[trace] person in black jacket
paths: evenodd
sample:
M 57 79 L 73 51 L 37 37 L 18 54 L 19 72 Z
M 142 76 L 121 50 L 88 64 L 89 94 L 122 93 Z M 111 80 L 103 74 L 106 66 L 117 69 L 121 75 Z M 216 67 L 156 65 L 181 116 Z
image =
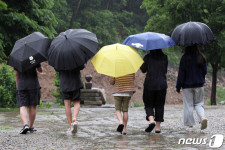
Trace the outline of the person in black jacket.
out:
M 145 106 L 146 116 L 146 120 L 150 122 L 149 126 L 144 130 L 147 132 L 151 132 L 154 128 L 156 125 L 155 133 L 161 133 L 160 126 L 161 122 L 164 122 L 164 108 L 166 95 L 167 85 L 167 80 L 166 76 L 167 72 L 168 60 L 167 55 L 164 54 L 161 49 L 156 49 L 158 50 L 150 50 L 149 55 L 148 53 L 145 57 L 144 55 L 144 62 L 140 69 L 143 73 L 147 72 L 146 77 L 144 82 L 143 101 Z
M 69 135 L 77 133 L 78 123 L 77 119 L 80 108 L 80 89 L 84 88 L 83 87 L 83 84 L 80 73 L 80 70 L 84 69 L 84 65 L 81 66 L 73 70 L 55 70 L 59 72 L 60 86 L 60 88 L 62 92 L 62 98 L 64 101 L 65 107 L 65 111 L 69 126 L 69 128 L 67 132 Z M 73 114 L 73 118 L 72 119 L 71 105 L 71 101 L 73 102 L 74 106 Z
M 182 87 L 183 91 L 183 95 L 184 123 L 185 126 L 189 126 L 188 130 L 192 130 L 195 123 L 193 115 L 193 109 L 195 109 L 197 113 L 199 122 L 201 123 L 201 130 L 207 128 L 207 119 L 205 118 L 204 107 L 203 109 L 204 101 L 204 90 L 203 86 L 205 82 L 205 76 L 207 72 L 207 66 L 205 57 L 203 56 L 197 46 L 198 45 L 192 45 L 194 46 L 189 46 L 185 48 L 185 52 L 180 61 L 179 71 L 177 80 L 176 89 L 179 94 Z

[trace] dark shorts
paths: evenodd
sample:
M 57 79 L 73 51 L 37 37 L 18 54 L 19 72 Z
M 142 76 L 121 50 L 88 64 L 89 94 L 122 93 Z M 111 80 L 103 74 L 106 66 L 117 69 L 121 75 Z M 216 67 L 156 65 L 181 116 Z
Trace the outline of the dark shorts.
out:
M 68 92 L 62 92 L 62 100 L 66 100 L 64 99 L 68 100 L 75 101 L 80 101 L 80 88 L 79 90 Z
M 40 98 L 41 94 L 40 93 L 40 89 L 34 89 L 32 90 L 17 90 L 16 96 L 17 100 L 17 104 L 19 107 L 26 106 L 36 106 L 40 104 Z

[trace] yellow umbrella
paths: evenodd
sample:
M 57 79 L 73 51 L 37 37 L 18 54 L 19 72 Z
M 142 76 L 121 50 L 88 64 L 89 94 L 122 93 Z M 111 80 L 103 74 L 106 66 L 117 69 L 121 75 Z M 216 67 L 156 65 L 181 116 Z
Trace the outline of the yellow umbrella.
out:
M 142 59 L 135 49 L 129 46 L 117 43 L 117 44 L 108 45 L 101 48 L 91 61 L 95 68 L 97 72 L 103 74 L 114 77 L 118 77 L 123 76 L 129 74 L 136 73 L 137 71 L 143 63 L 143 61 Z

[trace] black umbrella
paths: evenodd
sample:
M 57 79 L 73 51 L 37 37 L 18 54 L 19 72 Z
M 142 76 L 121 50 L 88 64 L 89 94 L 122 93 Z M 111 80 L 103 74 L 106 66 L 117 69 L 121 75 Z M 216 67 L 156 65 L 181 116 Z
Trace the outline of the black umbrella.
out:
M 98 45 L 98 41 L 96 35 L 89 31 L 84 29 L 70 29 L 66 31 L 59 34 L 52 42 L 50 47 L 48 51 L 48 56 L 49 56 L 48 60 L 49 64 L 55 68 L 57 70 L 71 70 L 76 68 L 84 64 L 91 58 L 95 55 L 97 51 L 96 50 Z
M 206 24 L 199 22 L 188 22 L 183 24 L 182 24 L 176 27 L 173 32 L 171 37 L 175 42 L 177 45 L 184 46 L 190 46 L 196 44 L 205 44 L 211 41 L 214 41 L 215 39 L 211 30 Z
M 18 71 L 23 72 L 33 67 L 42 62 L 47 60 L 47 51 L 50 45 L 51 41 L 49 38 L 45 37 L 42 33 L 38 32 L 35 32 L 21 39 L 17 40 L 14 46 L 12 51 L 9 56 L 8 62 L 7 64 L 17 69 Z

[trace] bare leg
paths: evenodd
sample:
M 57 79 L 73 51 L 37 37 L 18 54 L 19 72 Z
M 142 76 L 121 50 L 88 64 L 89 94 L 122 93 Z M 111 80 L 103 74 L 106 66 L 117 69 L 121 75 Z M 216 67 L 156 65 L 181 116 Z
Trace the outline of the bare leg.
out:
M 116 110 L 116 115 L 119 122 L 119 124 L 123 124 L 122 115 L 121 111 L 120 110 Z
M 69 100 L 64 99 L 66 100 L 64 100 L 65 110 L 66 115 L 68 122 L 70 130 L 71 128 L 72 119 L 71 106 L 71 101 Z
M 20 116 L 22 121 L 24 125 L 27 124 L 28 124 L 27 118 L 28 114 L 27 111 L 27 107 L 26 106 L 22 106 L 21 108 L 20 106 Z
M 162 123 L 157 121 L 156 124 L 155 130 L 158 131 L 160 131 L 160 124 Z
M 32 128 L 33 128 L 33 126 L 36 116 L 36 106 L 29 106 L 29 127 Z
M 150 124 L 155 122 L 154 119 L 154 117 L 152 116 L 150 116 L 148 117 Z
M 126 133 L 126 128 L 128 120 L 128 112 L 123 112 L 123 121 L 124 125 L 123 132 L 121 133 Z
M 75 120 L 76 122 L 77 118 L 80 108 L 80 101 L 75 101 L 73 102 L 74 106 L 73 115 L 73 120 Z

